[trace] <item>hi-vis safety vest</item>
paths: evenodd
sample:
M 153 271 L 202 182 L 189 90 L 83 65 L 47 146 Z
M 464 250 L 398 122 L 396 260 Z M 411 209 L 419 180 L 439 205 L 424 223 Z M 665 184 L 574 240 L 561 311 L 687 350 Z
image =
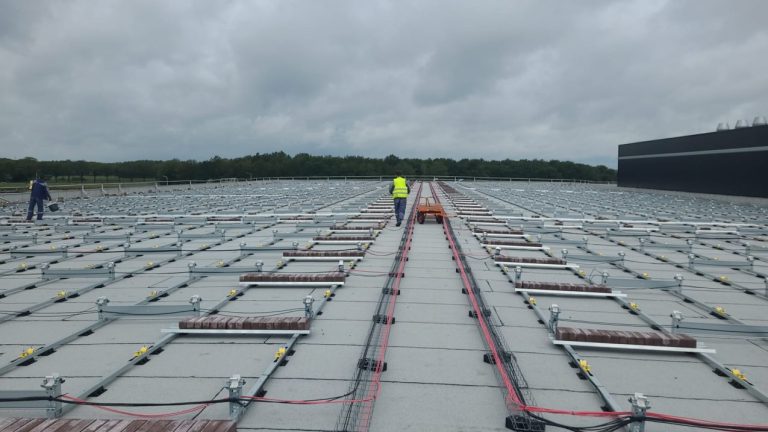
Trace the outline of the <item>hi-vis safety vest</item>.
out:
M 400 198 L 407 198 L 408 194 L 408 189 L 406 181 L 403 177 L 398 177 L 393 180 L 393 186 L 392 197 L 393 199 Z

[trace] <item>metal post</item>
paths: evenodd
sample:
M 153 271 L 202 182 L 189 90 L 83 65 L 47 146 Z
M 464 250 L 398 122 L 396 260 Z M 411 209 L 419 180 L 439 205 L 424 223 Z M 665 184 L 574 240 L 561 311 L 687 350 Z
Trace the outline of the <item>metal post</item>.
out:
M 61 395 L 61 384 L 65 381 L 56 373 L 45 377 L 41 386 L 46 392 L 48 397 L 58 399 Z M 62 412 L 62 404 L 59 400 L 49 400 L 49 406 L 46 410 L 46 414 L 47 418 L 57 418 L 61 416 Z
M 635 420 L 629 426 L 630 432 L 644 432 L 646 412 L 650 408 L 650 404 L 647 398 L 641 393 L 636 393 L 628 399 L 632 406 L 632 416 Z
M 105 320 L 106 318 L 103 313 L 103 307 L 107 306 L 109 302 L 109 300 L 106 296 L 102 296 L 97 298 L 96 303 L 98 311 L 98 319 L 101 321 Z
M 692 255 L 693 253 L 693 245 L 694 243 L 692 239 L 687 239 L 686 242 L 688 244 L 689 248 L 689 251 Z
M 601 285 L 607 285 L 608 280 L 609 276 L 610 276 L 608 272 L 604 271 L 601 274 Z
M 245 381 L 240 375 L 234 375 L 229 378 L 227 388 L 229 395 L 229 411 L 230 419 L 235 422 L 239 420 L 244 410 L 244 405 L 240 400 L 240 399 Z
M 517 266 L 514 268 L 515 276 L 515 282 L 516 284 L 520 284 L 522 281 L 522 268 L 521 266 Z
M 197 295 L 193 295 L 190 299 L 189 301 L 190 303 L 193 307 L 193 311 L 195 311 L 199 317 L 200 315 L 200 305 L 202 300 L 201 296 Z
M 753 270 L 754 270 L 754 263 L 755 259 L 753 256 L 749 255 L 748 257 L 747 255 L 747 260 L 749 263 L 750 269 Z
M 745 248 L 745 254 L 747 255 L 751 255 L 751 244 L 748 242 L 746 242 L 742 244 Z
M 188 263 L 188 270 L 190 279 L 194 278 L 193 277 L 193 273 L 196 266 L 197 265 L 195 261 L 192 261 Z
M 549 308 L 550 313 L 550 317 L 548 325 L 550 333 L 554 335 L 556 334 L 558 323 L 560 310 L 558 304 L 552 304 Z
M 303 303 L 304 307 L 305 317 L 309 318 L 313 318 L 314 314 L 313 307 L 314 299 L 312 295 L 308 295 L 304 298 Z
M 622 251 L 618 252 L 618 254 L 620 258 L 620 262 L 622 266 L 625 264 L 625 259 L 626 253 Z
M 339 260 L 338 263 L 338 271 L 342 273 L 344 272 L 344 262 L 343 260 Z
M 684 277 L 680 274 L 676 274 L 674 277 L 678 284 L 677 290 L 678 292 L 682 292 L 683 286 Z
M 638 238 L 640 245 L 639 249 L 644 252 L 646 250 L 644 249 L 645 245 L 646 239 L 642 237 Z
M 672 326 L 671 331 L 672 333 L 676 333 L 676 331 L 679 327 L 681 322 L 683 319 L 682 313 L 680 311 L 674 310 L 670 316 L 671 316 L 672 320 Z
M 264 265 L 263 261 L 259 260 L 257 260 L 255 264 L 256 270 L 256 272 L 262 272 L 263 266 Z
M 501 255 L 501 248 L 502 247 L 496 246 L 494 250 L 493 256 L 497 257 Z
M 695 256 L 693 253 L 689 253 L 688 256 L 688 265 L 689 269 L 693 270 L 694 268 L 694 262 Z

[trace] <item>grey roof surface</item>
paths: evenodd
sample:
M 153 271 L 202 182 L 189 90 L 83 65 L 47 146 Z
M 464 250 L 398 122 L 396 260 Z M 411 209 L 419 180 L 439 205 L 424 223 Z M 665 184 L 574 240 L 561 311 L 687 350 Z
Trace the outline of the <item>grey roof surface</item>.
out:
M 409 231 L 394 224 L 386 181 L 291 180 L 169 188 L 118 196 L 94 196 L 64 201 L 61 213 L 46 214 L 42 224 L 21 222 L 26 203 L 1 209 L 0 230 L 0 390 L 38 390 L 44 377 L 56 372 L 65 378 L 61 391 L 96 403 L 193 401 L 226 398 L 229 377 L 237 374 L 246 380 L 244 391 L 265 378 L 265 398 L 300 401 L 375 394 L 376 398 L 351 404 L 338 403 L 296 404 L 253 402 L 236 422 L 240 430 L 405 430 L 424 431 L 507 430 L 503 420 L 512 413 L 496 367 L 482 360 L 489 350 L 461 278 L 444 227 L 432 218 L 414 227 L 397 297 L 381 291 L 392 286 L 397 258 Z M 569 410 L 599 411 L 610 405 L 629 411 L 628 397 L 642 392 L 657 412 L 742 424 L 768 423 L 768 203 L 621 189 L 601 185 L 478 181 L 449 183 L 459 195 L 430 182 L 417 183 L 408 202 L 409 215 L 418 193 L 428 197 L 433 186 L 451 221 L 450 227 L 479 293 L 491 312 L 488 320 L 516 361 L 528 405 Z M 168 333 L 191 309 L 180 315 L 119 315 L 100 321 L 96 300 L 106 296 L 110 306 L 189 307 L 192 295 L 201 296 L 200 313 L 224 316 L 304 316 L 303 300 L 310 294 L 316 312 L 308 335 L 175 335 Z M 560 306 L 559 327 L 670 333 L 673 310 L 683 314 L 682 325 L 720 324 L 716 333 L 695 334 L 699 348 L 714 349 L 715 353 L 689 353 L 555 345 L 547 324 L 552 303 Z M 239 283 L 240 274 L 255 272 L 260 260 L 266 273 L 311 275 L 338 271 L 337 261 L 286 261 L 283 250 L 310 248 L 316 251 L 365 249 L 361 262 L 343 264 L 347 275 L 342 286 L 246 286 Z M 522 268 L 521 281 L 604 284 L 627 297 L 583 296 L 516 292 L 514 264 L 495 265 L 495 254 L 532 258 L 563 257 L 578 268 Z M 378 214 L 389 219 L 369 244 L 312 244 L 313 237 L 327 234 L 332 225 L 375 227 Z M 476 229 L 521 229 L 529 242 L 542 242 L 543 250 L 494 249 Z M 64 418 L 128 418 L 122 414 L 90 406 L 64 405 Z M 387 364 L 378 389 L 359 367 L 361 357 L 374 358 L 381 353 Z M 229 419 L 229 404 L 221 402 L 174 419 Z M 493 214 L 487 226 L 454 199 L 462 194 Z M 545 417 L 574 426 L 593 425 L 604 419 L 548 413 Z M 45 417 L 45 410 L 0 407 L 0 417 Z M 123 407 L 133 413 L 165 413 L 189 407 Z M 388 326 L 371 318 L 393 303 L 395 322 Z M 649 422 L 646 431 L 694 430 Z M 292 348 L 275 369 L 275 353 L 283 345 Z M 586 375 L 574 360 L 584 359 L 591 369 Z M 114 276 L 105 271 L 114 262 Z M 105 391 L 88 395 L 101 385 Z

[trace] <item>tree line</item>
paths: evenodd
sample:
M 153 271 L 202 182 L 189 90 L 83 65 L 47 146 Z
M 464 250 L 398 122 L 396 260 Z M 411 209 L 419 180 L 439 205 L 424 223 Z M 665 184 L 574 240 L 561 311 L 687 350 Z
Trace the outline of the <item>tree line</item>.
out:
M 616 171 L 603 165 L 593 166 L 574 162 L 553 160 L 500 160 L 435 158 L 431 159 L 401 158 L 391 155 L 381 159 L 356 156 L 316 156 L 302 153 L 292 156 L 282 151 L 228 159 L 216 156 L 204 161 L 174 159 L 162 161 L 144 160 L 120 162 L 93 162 L 80 160 L 42 161 L 29 157 L 17 160 L 0 158 L 0 182 L 21 182 L 29 180 L 37 174 L 45 174 L 54 182 L 90 182 L 129 181 L 151 179 L 161 181 L 190 180 L 203 180 L 225 178 L 301 177 L 312 176 L 389 176 L 399 171 L 406 176 L 495 177 L 514 178 L 571 179 L 595 181 L 616 181 Z

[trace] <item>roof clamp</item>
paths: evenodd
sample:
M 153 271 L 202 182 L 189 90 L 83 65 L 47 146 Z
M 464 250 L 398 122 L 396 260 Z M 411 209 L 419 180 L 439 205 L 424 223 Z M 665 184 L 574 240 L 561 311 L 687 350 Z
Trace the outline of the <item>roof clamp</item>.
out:
M 522 273 L 523 271 L 521 266 L 517 266 L 514 268 L 515 278 L 515 282 L 516 284 L 520 284 L 522 281 Z
M 313 318 L 314 316 L 313 304 L 315 300 L 313 296 L 312 295 L 308 295 L 304 298 L 303 303 L 304 307 L 305 317 L 309 318 Z
M 556 304 L 552 304 L 549 308 L 550 313 L 550 317 L 548 325 L 550 333 L 554 335 L 557 333 L 557 329 L 560 311 L 560 307 Z
M 232 421 L 238 421 L 242 415 L 247 404 L 241 401 L 242 392 L 245 381 L 240 375 L 234 375 L 229 378 L 227 388 L 229 395 L 229 414 Z
M 101 321 L 105 320 L 106 318 L 103 312 L 103 308 L 109 304 L 109 300 L 106 296 L 102 296 L 97 298 L 96 303 L 98 311 L 98 319 Z
M 694 264 L 695 256 L 693 253 L 689 253 L 688 256 L 688 265 L 689 269 L 693 270 L 694 268 Z
M 563 261 L 567 262 L 568 250 L 569 249 L 562 249 L 561 252 L 561 256 L 563 260 Z
M 193 295 L 190 299 L 189 302 L 193 307 L 193 311 L 195 311 L 199 317 L 201 312 L 200 305 L 202 300 L 201 296 L 197 295 Z
M 65 382 L 57 373 L 45 377 L 41 386 L 46 392 L 49 399 L 49 405 L 46 409 L 46 414 L 47 418 L 59 418 L 62 414 L 62 402 L 58 400 L 61 396 L 61 384 Z
M 619 258 L 620 264 L 623 266 L 625 264 L 625 260 L 626 254 L 624 251 L 619 251 L 617 255 L 621 258 Z
M 632 415 L 633 421 L 629 426 L 629 432 L 645 432 L 645 425 L 646 411 L 650 408 L 650 404 L 647 398 L 641 393 L 636 393 L 628 399 L 632 406 Z
M 671 315 L 672 321 L 671 333 L 676 333 L 676 330 L 680 327 L 680 323 L 681 323 L 683 319 L 683 315 L 680 311 L 674 310 Z
M 646 239 L 642 237 L 640 237 L 638 238 L 640 245 L 639 249 L 644 252 L 645 250 L 645 245 Z
M 263 266 L 264 265 L 263 261 L 259 260 L 257 260 L 255 264 L 256 273 L 257 272 L 262 272 Z

